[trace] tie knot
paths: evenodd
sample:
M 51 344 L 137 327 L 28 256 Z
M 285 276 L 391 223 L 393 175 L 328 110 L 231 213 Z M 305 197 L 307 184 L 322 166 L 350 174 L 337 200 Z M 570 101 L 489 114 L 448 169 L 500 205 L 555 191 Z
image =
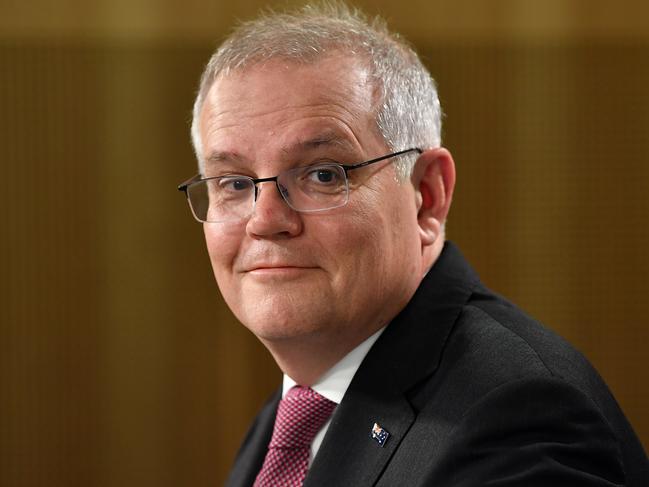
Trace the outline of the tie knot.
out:
M 297 448 L 309 445 L 317 433 L 328 419 L 337 405 L 308 387 L 294 386 L 279 403 L 273 434 L 270 445 L 271 448 Z

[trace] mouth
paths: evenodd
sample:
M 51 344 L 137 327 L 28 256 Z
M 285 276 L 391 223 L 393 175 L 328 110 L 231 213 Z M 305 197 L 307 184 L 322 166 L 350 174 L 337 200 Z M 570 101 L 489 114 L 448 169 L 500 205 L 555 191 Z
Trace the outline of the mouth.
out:
M 280 270 L 284 269 L 288 270 L 293 269 L 312 269 L 316 267 L 305 266 L 291 265 L 286 265 L 280 264 L 278 265 L 257 265 L 252 267 L 247 270 L 247 272 L 264 271 Z
M 316 269 L 316 267 L 299 266 L 279 264 L 275 265 L 267 265 L 257 265 L 245 271 L 248 275 L 261 278 L 266 277 L 273 278 L 271 277 L 284 278 L 297 277 Z

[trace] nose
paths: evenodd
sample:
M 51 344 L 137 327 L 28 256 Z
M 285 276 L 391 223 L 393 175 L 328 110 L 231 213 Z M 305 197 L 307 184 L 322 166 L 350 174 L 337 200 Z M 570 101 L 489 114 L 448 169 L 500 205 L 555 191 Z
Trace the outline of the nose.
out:
M 249 235 L 254 238 L 260 238 L 279 237 L 288 238 L 296 236 L 300 234 L 302 230 L 302 218 L 299 213 L 290 208 L 280 193 L 279 186 L 274 182 L 268 181 L 263 183 L 259 183 L 257 187 L 257 196 L 254 211 L 247 223 L 246 230 Z

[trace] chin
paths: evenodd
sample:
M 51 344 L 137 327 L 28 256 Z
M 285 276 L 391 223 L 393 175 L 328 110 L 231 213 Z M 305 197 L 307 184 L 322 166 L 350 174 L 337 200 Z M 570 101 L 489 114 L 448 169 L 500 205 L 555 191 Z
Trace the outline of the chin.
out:
M 284 326 L 276 323 L 257 323 L 250 325 L 243 323 L 258 339 L 264 342 L 274 343 L 292 340 L 304 339 L 311 336 L 317 335 L 320 329 L 319 327 L 310 327 L 293 324 Z
M 324 325 L 325 321 L 322 316 L 316 316 L 312 313 L 306 313 L 301 309 L 288 309 L 277 306 L 271 307 L 262 307 L 256 306 L 252 308 L 248 308 L 248 312 L 241 313 L 241 316 L 237 315 L 242 323 L 254 334 L 263 341 L 273 342 L 303 338 L 319 334 L 322 330 L 328 328 Z

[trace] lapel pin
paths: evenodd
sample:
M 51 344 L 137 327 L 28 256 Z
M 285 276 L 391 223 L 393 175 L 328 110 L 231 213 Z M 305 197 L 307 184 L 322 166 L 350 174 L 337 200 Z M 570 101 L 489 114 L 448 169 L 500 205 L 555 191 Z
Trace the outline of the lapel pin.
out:
M 371 431 L 371 437 L 380 445 L 378 446 L 384 447 L 385 444 L 390 435 L 388 431 L 384 429 L 378 424 L 375 422 Z

